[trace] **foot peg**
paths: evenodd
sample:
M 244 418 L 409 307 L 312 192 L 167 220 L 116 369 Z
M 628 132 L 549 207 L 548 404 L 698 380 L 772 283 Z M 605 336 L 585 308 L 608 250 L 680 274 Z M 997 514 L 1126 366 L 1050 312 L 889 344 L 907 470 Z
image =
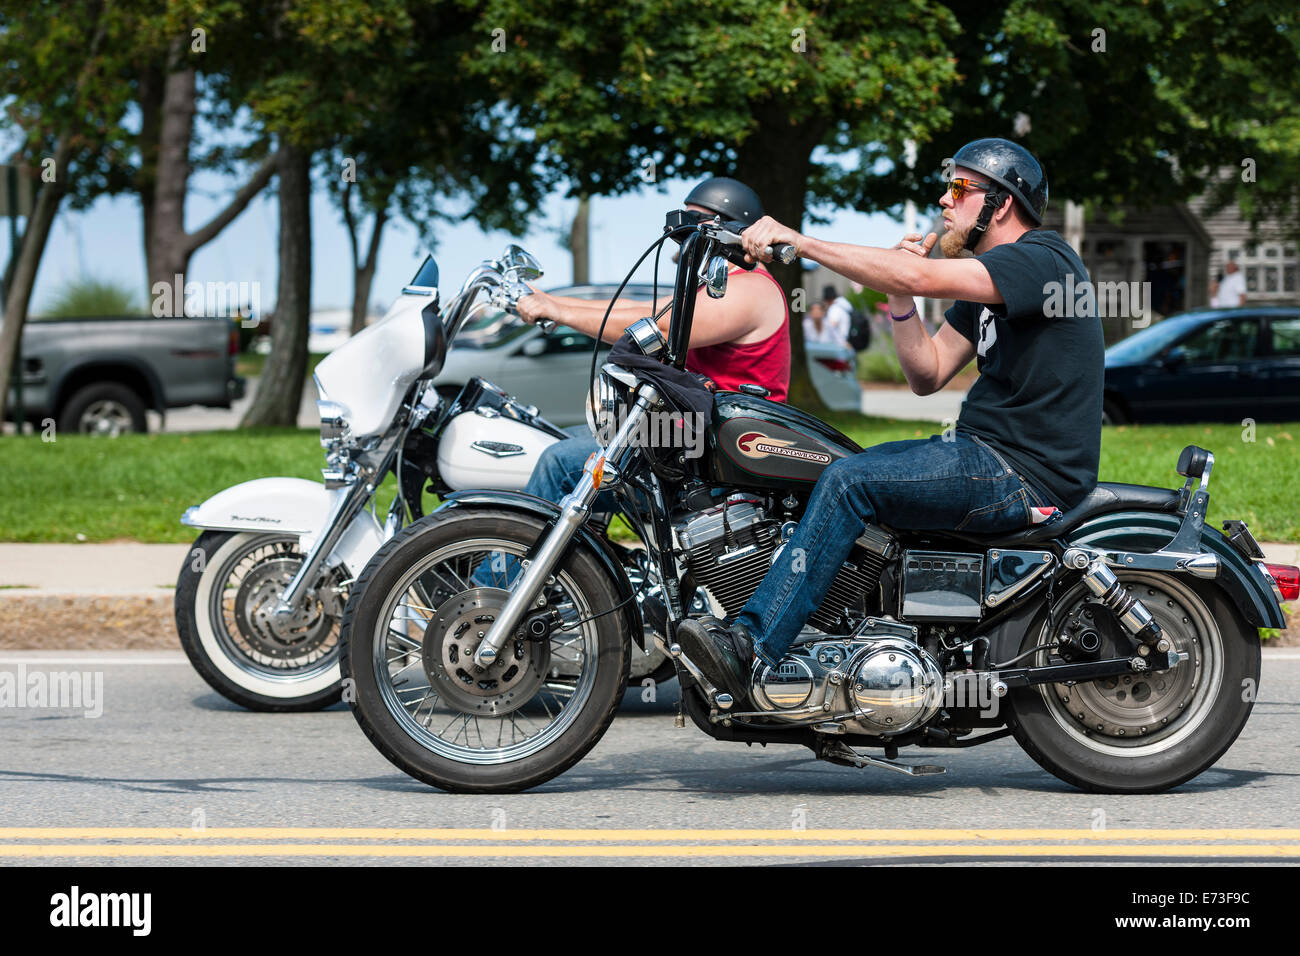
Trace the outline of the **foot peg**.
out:
M 864 755 L 857 752 L 841 741 L 830 741 L 823 749 L 819 757 L 833 763 L 861 768 L 876 767 L 902 773 L 911 776 L 942 774 L 946 772 L 946 768 L 938 765 L 907 765 L 884 759 Z

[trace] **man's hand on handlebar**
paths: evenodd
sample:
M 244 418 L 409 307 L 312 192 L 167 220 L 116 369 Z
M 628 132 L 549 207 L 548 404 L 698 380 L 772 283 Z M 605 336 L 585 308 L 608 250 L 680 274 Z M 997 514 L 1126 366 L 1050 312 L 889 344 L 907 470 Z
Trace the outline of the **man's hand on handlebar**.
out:
M 541 320 L 553 320 L 558 311 L 549 293 L 539 291 L 530 285 L 531 293 L 521 296 L 517 301 L 515 307 L 518 315 L 529 324 L 534 324 Z
M 783 244 L 793 246 L 797 256 L 806 238 L 798 232 L 783 225 L 769 216 L 765 216 L 746 229 L 741 238 L 748 262 L 771 262 L 773 257 L 772 252 L 775 247 Z

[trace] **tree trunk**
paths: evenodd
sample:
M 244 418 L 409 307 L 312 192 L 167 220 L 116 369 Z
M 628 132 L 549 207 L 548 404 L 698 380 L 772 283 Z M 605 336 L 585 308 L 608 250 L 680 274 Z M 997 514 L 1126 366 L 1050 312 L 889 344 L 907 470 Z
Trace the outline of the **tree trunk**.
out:
M 141 127 L 139 137 L 140 163 L 136 181 L 142 209 L 144 250 L 147 277 L 152 275 L 148 265 L 151 260 L 152 240 L 162 115 L 165 71 L 156 65 L 150 64 L 141 69 L 138 83 L 141 117 Z
M 196 112 L 196 70 L 184 63 L 184 41 L 177 41 L 170 53 L 168 71 L 151 81 L 162 85 L 152 128 L 148 116 L 142 109 L 141 152 L 141 173 L 138 183 L 145 218 L 146 256 L 150 301 L 161 296 L 155 285 L 163 282 L 167 291 L 165 301 L 183 300 L 188 263 L 195 251 L 216 237 L 223 228 L 239 215 L 277 171 L 278 156 L 268 156 L 222 210 L 194 232 L 186 232 L 184 214 L 191 168 L 190 151 Z M 172 291 L 177 280 L 181 283 L 180 291 Z M 152 155 L 153 169 L 147 167 Z M 142 83 L 142 93 L 149 83 Z
M 358 228 L 350 204 L 352 183 L 348 183 L 342 199 L 344 221 L 349 234 L 354 270 L 354 285 L 351 322 L 351 334 L 355 335 L 364 329 L 370 295 L 377 264 L 377 257 L 382 235 L 388 216 L 388 202 L 392 192 L 385 193 L 377 209 L 365 260 L 360 259 Z
M 791 124 L 787 116 L 774 109 L 756 111 L 759 121 L 758 130 L 739 147 L 736 169 L 737 177 L 757 192 L 768 215 L 796 230 L 802 230 L 807 179 L 811 171 L 811 152 L 823 133 L 819 124 Z M 800 259 L 787 266 L 775 260 L 767 266 L 784 290 L 790 305 L 791 371 L 788 403 L 814 414 L 824 414 L 829 410 L 812 384 L 804 348 L 802 321 L 808 307 L 802 287 L 803 270 Z
M 4 420 L 5 408 L 19 344 L 39 266 L 57 210 L 65 193 L 69 174 L 68 167 L 72 154 L 69 136 L 64 135 L 57 145 L 54 157 L 55 181 L 42 184 L 23 234 L 20 250 L 4 306 L 3 325 L 0 329 L 0 423 Z M 22 422 L 17 422 L 17 432 L 21 434 Z
M 578 208 L 571 225 L 569 243 L 573 261 L 573 285 L 584 285 L 589 283 L 589 221 L 590 199 L 586 194 L 579 197 Z
M 168 72 L 164 79 L 153 186 L 154 193 L 151 225 L 145 228 L 149 238 L 147 269 L 151 300 L 161 295 L 155 284 L 164 283 L 169 290 L 179 274 L 182 287 L 177 296 L 183 298 L 183 283 L 191 252 L 184 226 L 184 208 L 191 167 L 189 154 L 196 110 L 196 71 L 192 68 L 183 67 Z
M 280 147 L 279 183 L 280 230 L 279 237 L 279 273 L 277 298 L 272 329 L 272 348 L 252 404 L 241 423 L 241 427 L 264 426 L 295 426 L 302 397 L 308 358 L 307 346 L 310 312 L 311 263 L 310 200 L 310 150 L 286 143 Z

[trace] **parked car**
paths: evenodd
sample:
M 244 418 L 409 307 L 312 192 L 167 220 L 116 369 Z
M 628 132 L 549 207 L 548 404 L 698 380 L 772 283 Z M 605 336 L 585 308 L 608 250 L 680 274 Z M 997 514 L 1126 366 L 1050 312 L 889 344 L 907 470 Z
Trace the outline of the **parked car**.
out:
M 54 418 L 57 431 L 115 436 L 125 431 L 146 432 L 148 408 L 164 413 L 169 408 L 192 405 L 227 408 L 244 394 L 246 380 L 233 374 L 238 345 L 238 331 L 230 320 L 211 318 L 110 318 L 37 320 L 26 323 L 21 337 L 23 418 L 38 425 L 45 419 Z M 14 418 L 15 394 L 12 388 L 6 405 L 8 418 Z
M 560 325 L 549 333 L 505 314 L 491 310 L 475 320 L 459 335 L 434 383 L 440 392 L 453 396 L 472 377 L 478 375 L 494 383 L 524 403 L 536 406 L 542 415 L 555 424 L 566 427 L 583 424 L 593 338 Z M 861 411 L 861 392 L 855 372 L 856 356 L 850 349 L 811 343 L 806 346 L 812 383 L 828 406 L 834 409 Z M 609 299 L 617 290 L 617 284 L 595 284 L 554 289 L 553 294 L 596 300 Z M 648 284 L 627 285 L 622 298 L 650 301 L 654 289 Z M 670 286 L 660 285 L 660 296 L 671 294 Z
M 1231 309 L 1205 309 L 1174 315 L 1113 345 L 1106 352 L 1104 420 L 1110 423 L 1212 421 L 1224 422 L 1300 420 L 1300 307 L 1246 307 Z

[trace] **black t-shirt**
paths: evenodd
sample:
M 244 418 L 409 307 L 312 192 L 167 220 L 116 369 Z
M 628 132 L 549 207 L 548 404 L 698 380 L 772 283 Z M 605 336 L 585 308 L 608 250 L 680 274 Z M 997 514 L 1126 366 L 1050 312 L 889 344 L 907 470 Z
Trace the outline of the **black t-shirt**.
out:
M 1004 303 L 989 305 L 959 300 L 946 313 L 947 322 L 977 347 L 979 377 L 967 396 L 957 422 L 957 430 L 973 434 L 995 449 L 1026 480 L 1062 510 L 1075 506 L 1096 486 L 1099 462 L 1104 370 L 1104 337 L 1092 295 L 1084 295 L 1089 279 L 1085 265 L 1071 247 L 1056 231 L 1030 230 L 1013 243 L 1000 244 L 977 257 L 989 273 Z

